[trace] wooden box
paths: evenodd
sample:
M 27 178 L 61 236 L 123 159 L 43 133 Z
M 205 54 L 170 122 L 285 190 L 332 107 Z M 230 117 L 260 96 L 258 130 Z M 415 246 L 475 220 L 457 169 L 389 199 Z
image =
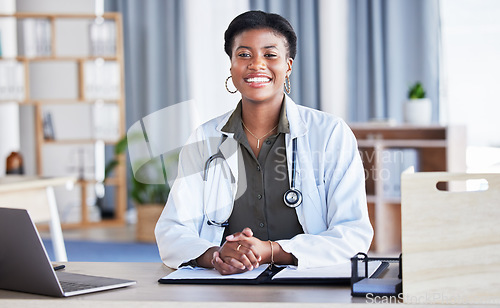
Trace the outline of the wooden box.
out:
M 442 172 L 425 172 L 421 173 L 402 173 L 402 217 L 403 291 L 405 303 L 426 304 L 500 304 L 500 174 L 457 174 Z M 487 181 L 487 190 L 467 191 L 466 186 L 473 179 L 483 179 Z M 437 188 L 440 181 L 446 183 L 438 186 L 444 190 Z

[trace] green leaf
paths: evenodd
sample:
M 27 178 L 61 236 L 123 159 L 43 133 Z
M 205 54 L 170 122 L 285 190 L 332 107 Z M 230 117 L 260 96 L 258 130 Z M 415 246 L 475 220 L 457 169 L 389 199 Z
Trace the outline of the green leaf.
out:
M 421 83 L 420 82 L 416 82 L 413 86 L 411 86 L 408 92 L 408 98 L 411 99 L 420 99 L 425 98 L 425 91 Z
M 109 175 L 116 167 L 119 163 L 119 161 L 115 159 L 109 161 L 105 167 L 105 177 L 106 179 Z
M 128 143 L 127 140 L 127 136 L 124 136 L 123 138 L 118 141 L 115 145 L 115 147 L 114 151 L 115 155 L 118 155 L 124 153 L 127 148 Z

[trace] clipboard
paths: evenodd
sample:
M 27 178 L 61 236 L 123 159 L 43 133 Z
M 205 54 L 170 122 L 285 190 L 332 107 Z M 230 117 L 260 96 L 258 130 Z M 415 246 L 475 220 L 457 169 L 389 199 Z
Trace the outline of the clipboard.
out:
M 349 285 L 351 281 L 351 263 L 349 262 L 337 266 L 318 268 L 299 270 L 295 267 L 274 265 L 270 266 L 265 264 L 254 270 L 240 274 L 222 276 L 214 269 L 182 268 L 158 280 L 159 284 L 205 284 L 228 285 L 318 285 Z M 385 262 L 372 263 L 369 269 L 370 277 L 378 277 L 389 265 Z
M 220 274 L 214 269 L 210 269 L 186 267 L 181 268 L 166 276 L 159 279 L 158 282 L 162 284 L 194 284 L 227 285 L 256 285 L 269 283 L 271 277 L 283 269 L 285 267 L 271 266 L 265 264 L 254 270 L 255 272 L 251 271 L 240 274 L 228 275 L 224 276 Z M 183 271 L 186 275 L 181 275 Z

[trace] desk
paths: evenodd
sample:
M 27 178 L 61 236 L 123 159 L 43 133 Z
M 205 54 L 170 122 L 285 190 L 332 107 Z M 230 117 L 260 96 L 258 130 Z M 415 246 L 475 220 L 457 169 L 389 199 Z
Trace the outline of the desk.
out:
M 5 177 L 0 177 L 0 207 L 17 208 L 27 209 L 34 222 L 49 222 L 51 236 L 54 246 L 55 257 L 57 261 L 67 261 L 66 249 L 64 244 L 62 231 L 53 188 L 54 186 L 65 185 L 69 182 L 74 182 L 77 179 L 70 177 L 47 178 L 32 176 L 24 176 L 10 175 Z
M 273 308 L 277 307 L 298 308 L 311 307 L 318 308 L 344 307 L 348 305 L 352 307 L 369 307 L 365 304 L 377 303 L 377 307 L 394 307 L 393 303 L 388 303 L 357 297 L 350 297 L 350 286 L 298 286 L 258 285 L 247 286 L 229 285 L 169 285 L 159 284 L 157 280 L 173 271 L 160 263 L 125 263 L 103 262 L 67 262 L 65 271 L 93 275 L 97 275 L 136 280 L 136 285 L 120 289 L 111 290 L 66 298 L 57 298 L 11 291 L 0 290 L 0 307 L 4 308 L 17 307 L 51 308 L 106 307 L 118 308 L 131 307 L 179 307 L 183 308 L 192 307 L 215 308 L 227 307 L 236 308 L 247 308 L 251 305 L 260 308 Z M 398 266 L 391 264 L 390 269 L 383 275 L 387 278 L 398 274 Z M 453 308 L 464 307 L 477 307 L 477 305 L 459 305 L 452 305 Z M 425 307 L 442 308 L 446 305 L 426 305 Z M 411 305 L 419 308 L 423 305 Z
M 263 285 L 259 286 L 215 285 L 169 285 L 159 284 L 157 280 L 173 271 L 160 263 L 67 262 L 65 270 L 69 272 L 137 280 L 137 284 L 129 287 L 61 299 L 10 291 L 0 290 L 0 307 L 7 307 L 99 307 L 140 307 L 144 306 L 179 307 L 200 307 L 203 302 L 203 307 L 219 307 L 223 306 L 240 307 L 248 307 L 249 303 L 257 303 L 259 307 L 269 307 L 271 302 L 273 307 L 279 303 L 286 304 L 287 307 L 303 307 L 308 305 L 312 307 L 341 307 L 349 303 L 366 303 L 366 298 L 354 298 L 350 296 L 350 288 L 346 286 L 277 286 Z

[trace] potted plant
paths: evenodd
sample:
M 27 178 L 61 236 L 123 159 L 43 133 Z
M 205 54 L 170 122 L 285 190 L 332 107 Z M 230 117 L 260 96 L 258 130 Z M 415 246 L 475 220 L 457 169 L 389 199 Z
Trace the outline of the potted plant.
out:
M 170 187 L 167 183 L 163 184 L 149 184 L 138 181 L 132 175 L 128 187 L 128 193 L 136 208 L 137 213 L 136 234 L 136 240 L 144 242 L 155 242 L 154 230 L 156 223 L 160 216 L 170 191 Z M 114 158 L 105 166 L 105 177 L 108 177 L 111 172 L 119 163 L 119 156 L 126 151 L 128 144 L 127 136 L 124 136 L 116 145 L 114 151 Z M 178 153 L 174 153 L 167 158 L 171 164 L 177 162 Z M 163 170 L 158 170 L 158 174 L 163 177 Z
M 417 82 L 409 88 L 408 95 L 408 99 L 405 103 L 404 108 L 404 121 L 409 124 L 418 125 L 427 125 L 431 124 L 432 118 L 432 107 L 430 99 L 426 98 L 426 94 L 421 82 Z

